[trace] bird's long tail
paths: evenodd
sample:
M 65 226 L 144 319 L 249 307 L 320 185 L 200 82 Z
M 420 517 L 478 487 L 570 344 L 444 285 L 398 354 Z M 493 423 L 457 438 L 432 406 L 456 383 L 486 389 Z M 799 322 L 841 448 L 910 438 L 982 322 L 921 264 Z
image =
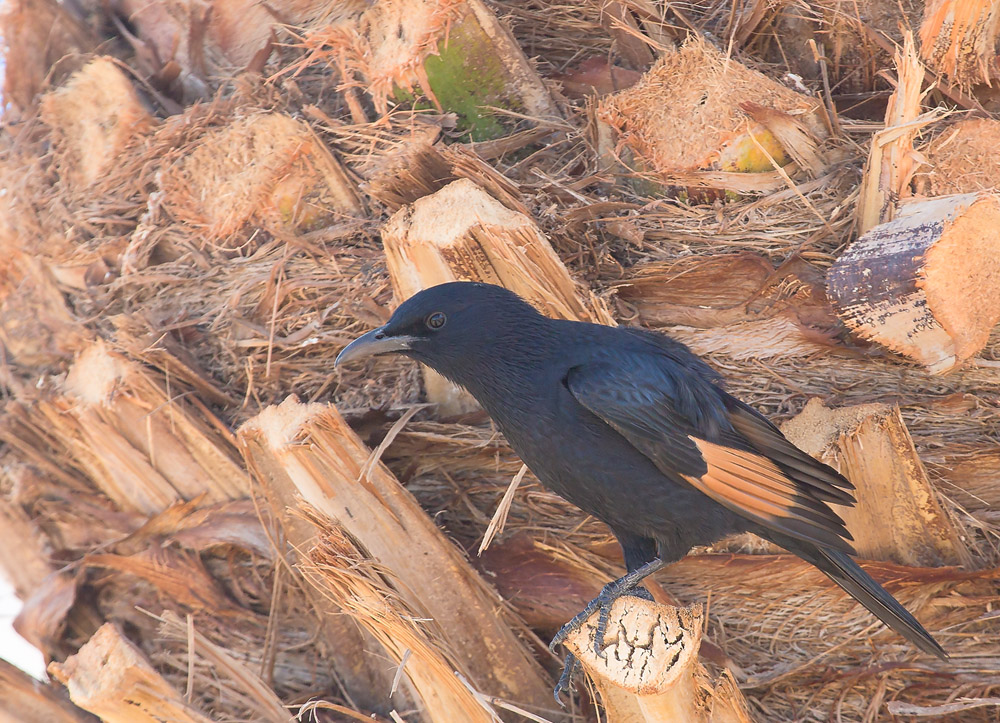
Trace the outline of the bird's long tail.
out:
M 807 559 L 815 565 L 885 624 L 923 651 L 942 659 L 949 658 L 944 650 L 914 617 L 891 595 L 873 579 L 845 553 L 831 549 L 818 547 L 813 549 Z

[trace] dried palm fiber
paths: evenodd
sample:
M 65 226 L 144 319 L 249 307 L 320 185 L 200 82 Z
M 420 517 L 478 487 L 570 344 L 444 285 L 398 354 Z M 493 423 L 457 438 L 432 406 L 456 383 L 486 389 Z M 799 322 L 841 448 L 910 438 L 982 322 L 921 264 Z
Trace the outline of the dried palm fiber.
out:
M 917 56 L 911 33 L 907 33 L 902 47 L 896 51 L 894 58 L 898 79 L 896 88 L 889 99 L 885 116 L 885 128 L 872 136 L 869 155 L 861 185 L 857 213 L 859 234 L 864 234 L 878 224 L 892 220 L 896 215 L 900 200 L 908 196 L 911 180 L 919 165 L 913 149 L 913 141 L 921 127 L 940 117 L 937 108 L 921 115 L 922 87 L 924 70 Z
M 615 155 L 627 152 L 635 169 L 650 172 L 665 183 L 684 186 L 715 186 L 737 191 L 775 190 L 786 185 L 774 165 L 785 166 L 793 157 L 803 163 L 810 174 L 819 173 L 824 166 L 817 143 L 827 135 L 823 124 L 821 103 L 780 85 L 723 54 L 701 38 L 689 40 L 681 49 L 667 53 L 635 86 L 598 101 L 596 119 L 611 127 Z
M 318 590 L 344 609 L 382 644 L 387 655 L 399 668 L 418 696 L 421 719 L 445 722 L 457 720 L 480 721 L 486 723 L 495 719 L 477 703 L 475 697 L 454 672 L 461 669 L 446 640 L 441 639 L 432 628 L 417 623 L 421 616 L 408 606 L 391 583 L 386 581 L 386 571 L 364 553 L 350 535 L 333 521 L 320 519 L 314 512 L 313 520 L 320 534 L 304 565 L 306 575 Z
M 229 413 L 238 419 L 253 414 L 254 409 L 284 398 L 292 389 L 314 398 L 329 392 L 350 409 L 415 401 L 419 392 L 417 366 L 379 358 L 369 368 L 333 369 L 332 362 L 337 352 L 361 331 L 386 322 L 393 297 L 379 246 L 368 239 L 364 226 L 350 244 L 317 241 L 318 254 L 308 249 L 293 249 L 282 243 L 266 243 L 242 257 L 223 259 L 207 266 L 192 264 L 190 255 L 121 277 L 113 289 L 121 305 L 116 336 L 130 349 L 181 347 L 195 356 L 194 362 L 221 388 L 229 389 L 237 401 L 248 399 L 249 408 L 245 411 L 232 406 Z
M 596 297 L 585 298 L 547 240 L 530 217 L 506 207 L 469 179 L 460 179 L 396 212 L 381 230 L 386 260 L 396 299 L 401 302 L 423 289 L 447 282 L 465 280 L 499 284 L 517 293 L 548 315 L 560 318 L 614 324 L 613 319 Z M 439 405 L 443 414 L 461 414 L 479 408 L 469 395 L 434 371 L 424 368 L 424 381 L 428 400 Z
M 1000 183 L 1000 161 L 996 152 L 1000 139 L 1000 122 L 991 118 L 968 118 L 949 124 L 937 131 L 932 139 L 917 149 L 923 158 L 920 169 L 913 177 L 914 193 L 925 196 L 937 196 L 966 193 L 995 189 Z
M 57 441 L 103 493 L 123 509 L 152 514 L 174 502 L 204 494 L 209 502 L 240 498 L 247 493 L 246 481 L 221 424 L 198 399 L 174 400 L 166 379 L 159 378 L 112 351 L 100 340 L 82 353 L 57 391 L 38 400 L 25 411 L 29 430 L 4 429 L 6 441 L 23 449 L 31 447 L 32 434 Z
M 473 140 L 485 140 L 504 135 L 519 118 L 558 118 L 562 115 L 554 99 L 509 32 L 481 0 L 392 0 L 368 7 L 357 23 L 319 24 L 305 31 L 303 45 L 310 53 L 304 64 L 327 58 L 339 66 L 342 76 L 368 92 L 379 115 L 388 112 L 390 98 L 425 96 L 438 111 L 456 112 L 461 130 L 470 133 Z M 490 108 L 499 108 L 512 112 L 511 118 L 495 114 Z
M 328 23 L 359 15 L 365 4 L 356 0 L 334 3 L 323 0 L 279 0 L 264 7 L 250 0 L 226 0 L 209 4 L 190 0 L 183 3 L 172 3 L 163 1 L 116 0 L 115 9 L 135 32 L 135 38 L 148 48 L 147 53 L 138 53 L 137 62 L 149 62 L 148 70 L 163 76 L 179 74 L 188 90 L 186 99 L 194 101 L 218 76 L 233 75 L 244 69 L 261 71 L 279 38 L 282 26 L 315 22 L 321 19 Z
M 776 269 L 764 258 L 749 252 L 711 256 L 688 256 L 669 262 L 650 262 L 632 267 L 625 283 L 618 289 L 618 297 L 630 305 L 643 323 L 654 328 L 670 327 L 670 333 L 699 353 L 724 352 L 737 359 L 807 356 L 831 349 L 839 324 L 825 297 L 820 270 L 794 255 Z
M 45 95 L 41 102 L 41 118 L 51 128 L 56 157 L 56 165 L 63 180 L 79 191 L 84 191 L 113 167 L 131 144 L 151 129 L 154 120 L 137 94 L 130 80 L 112 58 L 105 56 L 93 60 L 72 76 L 65 85 Z
M 479 156 L 486 144 L 475 144 L 475 150 L 461 144 L 446 145 L 440 141 L 443 124 L 440 119 L 422 116 L 416 113 L 399 113 L 405 132 L 395 136 L 387 134 L 377 152 L 370 147 L 353 168 L 367 179 L 361 185 L 362 190 L 392 211 L 433 193 L 459 178 L 471 179 L 511 209 L 527 213 L 516 186 Z M 526 131 L 520 134 L 527 144 L 538 135 L 538 131 Z M 335 135 L 343 134 L 345 129 L 339 129 Z
M 750 723 L 745 702 L 728 671 L 715 683 L 698 660 L 703 620 L 700 608 L 680 609 L 633 597 L 624 597 L 614 601 L 609 615 L 603 656 L 598 656 L 594 648 L 599 612 L 595 614 L 566 639 L 566 646 L 577 658 L 600 692 L 603 705 L 609 719 L 652 723 L 671 720 L 711 723 Z
M 854 332 L 925 365 L 934 373 L 945 373 L 977 354 L 986 344 L 992 329 L 1000 319 L 1000 288 L 996 283 L 1000 268 L 1000 197 L 990 193 L 953 195 L 909 203 L 900 210 L 893 221 L 876 226 L 850 246 L 828 273 L 828 291 L 836 312 Z
M 1000 7 L 988 0 L 929 0 L 925 5 L 923 18 L 919 32 L 921 44 L 920 54 L 929 66 L 963 89 L 982 83 L 989 85 L 997 74 L 995 63 L 998 36 L 1000 32 Z
M 165 716 L 183 723 L 207 723 L 211 719 L 186 703 L 179 692 L 174 689 L 158 674 L 134 645 L 110 623 L 106 623 L 79 652 L 62 663 L 53 663 L 50 672 L 69 689 L 71 699 L 79 706 L 99 716 L 106 721 L 156 721 Z
M 259 113 L 236 121 L 208 135 L 190 154 L 180 158 L 163 170 L 160 180 L 165 206 L 180 219 L 198 227 L 211 239 L 228 237 L 252 220 L 276 232 L 306 232 L 329 225 L 336 219 L 361 213 L 362 208 L 354 187 L 336 159 L 307 125 L 289 116 L 277 113 Z
M 4 660 L 0 660 L 0 720 L 4 723 L 19 723 L 23 721 L 50 721 L 54 723 L 95 723 L 96 719 L 70 703 L 64 691 L 51 683 L 47 684 L 37 680 Z
M 0 19 L 5 46 L 3 76 L 4 102 L 11 105 L 5 112 L 5 121 L 11 124 L 30 115 L 39 94 L 46 90 L 49 84 L 57 84 L 82 65 L 82 56 L 95 48 L 98 42 L 92 30 L 65 5 L 55 0 L 13 0 L 5 4 Z
M 816 42 L 825 58 L 826 72 L 835 100 L 849 108 L 868 99 L 878 100 L 877 93 L 892 87 L 878 72 L 891 63 L 892 54 L 891 45 L 901 43 L 903 29 L 918 26 L 924 4 L 918 0 L 869 0 L 862 4 L 847 0 L 821 0 L 810 4 L 782 3 L 767 9 L 778 14 L 773 20 L 765 16 L 759 33 L 746 49 L 788 68 L 792 72 L 815 82 L 821 79 L 823 72 L 820 61 L 810 47 L 810 41 Z M 714 2 L 723 12 L 721 19 L 729 21 L 728 9 L 724 3 Z
M 946 514 L 931 484 L 897 408 L 874 404 L 828 409 L 817 399 L 812 399 L 799 414 L 782 425 L 782 431 L 793 444 L 838 470 L 854 484 L 857 503 L 854 507 L 837 509 L 854 538 L 853 546 L 861 557 L 918 566 L 972 565 L 973 557 L 962 540 L 968 539 L 966 531 Z M 891 515 L 892 524 L 886 524 L 886 513 Z
M 241 428 L 239 435 L 245 458 L 262 485 L 271 479 L 288 479 L 310 505 L 336 520 L 397 581 L 393 587 L 416 614 L 434 621 L 433 627 L 452 651 L 452 664 L 478 686 L 530 706 L 547 707 L 548 693 L 543 672 L 514 633 L 520 625 L 493 597 L 487 586 L 408 493 L 350 429 L 333 406 L 301 404 L 292 396 L 279 406 L 268 408 Z
M 885 563 L 865 563 L 866 569 L 909 609 L 956 658 L 954 663 L 940 663 L 919 655 L 912 663 L 903 661 L 914 654 L 910 646 L 871 617 L 868 612 L 807 563 L 790 556 L 748 555 L 691 556 L 669 567 L 657 578 L 685 603 L 703 602 L 711 589 L 711 631 L 748 676 L 743 686 L 751 704 L 764 719 L 823 721 L 838 704 L 859 720 L 880 720 L 886 698 L 921 704 L 948 700 L 956 685 L 967 685 L 970 696 L 981 695 L 995 686 L 997 671 L 997 639 L 990 631 L 994 626 L 984 611 L 995 604 L 997 569 L 968 573 L 952 569 L 906 568 Z
M 58 547 L 62 566 L 70 559 L 79 559 L 34 587 L 15 626 L 51 658 L 62 659 L 85 643 L 103 620 L 111 620 L 125 628 L 177 691 L 191 690 L 188 636 L 178 645 L 165 647 L 157 632 L 158 622 L 138 609 L 164 609 L 193 614 L 190 623 L 247 665 L 265 673 L 270 685 L 281 698 L 324 691 L 335 696 L 334 675 L 351 684 L 345 673 L 355 652 L 346 648 L 351 637 L 338 635 L 336 646 L 324 645 L 320 634 L 324 626 L 295 582 L 275 576 L 272 548 L 254 503 L 248 499 L 205 506 L 202 499 L 174 505 L 152 518 L 116 511 L 104 497 L 38 476 L 27 468 L 9 493 L 11 502 L 30 512 L 31 522 Z M 220 679 L 218 668 L 210 663 L 208 669 L 198 665 L 193 693 L 197 706 L 206 713 L 240 717 L 254 714 L 255 706 L 242 681 Z M 354 702 L 368 710 L 363 687 Z M 325 661 L 317 670 L 316 660 Z

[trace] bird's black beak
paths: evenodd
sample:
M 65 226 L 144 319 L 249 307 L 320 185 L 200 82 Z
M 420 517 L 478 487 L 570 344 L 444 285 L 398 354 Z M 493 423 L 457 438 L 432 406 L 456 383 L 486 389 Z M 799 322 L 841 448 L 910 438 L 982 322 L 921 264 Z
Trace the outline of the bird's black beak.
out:
M 409 336 L 395 336 L 387 333 L 384 326 L 373 330 L 361 336 L 352 342 L 341 351 L 335 361 L 335 366 L 377 355 L 402 352 L 409 349 L 416 338 Z

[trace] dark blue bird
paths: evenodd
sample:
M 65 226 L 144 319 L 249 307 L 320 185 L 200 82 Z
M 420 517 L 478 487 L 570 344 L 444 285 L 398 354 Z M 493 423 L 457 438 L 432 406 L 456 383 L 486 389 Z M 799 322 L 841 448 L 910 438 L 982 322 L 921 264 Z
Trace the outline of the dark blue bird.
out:
M 649 594 L 635 588 L 644 577 L 685 555 L 693 546 L 710 545 L 734 533 L 753 532 L 816 566 L 888 626 L 926 653 L 945 658 L 943 649 L 907 610 L 852 560 L 851 535 L 829 504 L 854 505 L 850 481 L 794 446 L 766 418 L 722 389 L 718 375 L 681 343 L 648 330 L 548 319 L 512 292 L 489 284 L 458 282 L 437 286 L 416 294 L 397 309 L 387 324 L 358 338 L 340 353 L 337 364 L 373 355 L 395 353 L 418 360 L 468 390 L 488 412 L 511 445 L 544 485 L 611 527 L 621 545 L 628 573 L 610 585 L 554 638 L 553 646 L 598 609 L 604 623 L 611 602 L 622 594 Z M 603 624 L 595 642 L 601 654 Z

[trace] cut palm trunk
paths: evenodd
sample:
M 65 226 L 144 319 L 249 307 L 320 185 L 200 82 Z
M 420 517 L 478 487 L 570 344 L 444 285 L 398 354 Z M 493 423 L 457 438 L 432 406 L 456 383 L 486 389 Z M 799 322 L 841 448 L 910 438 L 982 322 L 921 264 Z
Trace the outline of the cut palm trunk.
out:
M 854 546 L 861 557 L 916 566 L 967 565 L 973 560 L 963 540 L 967 536 L 943 509 L 897 408 L 875 403 L 829 410 L 817 399 L 812 399 L 800 414 L 783 425 L 782 432 L 797 446 L 838 470 L 856 486 L 857 506 L 836 508 L 854 538 Z
M 446 539 L 409 493 L 372 454 L 331 405 L 301 404 L 292 396 L 278 407 L 270 407 L 242 427 L 238 435 L 249 466 L 263 484 L 292 484 L 310 505 L 341 524 L 373 560 L 384 568 L 399 596 L 416 615 L 426 619 L 451 650 L 456 664 L 479 690 L 525 704 L 547 707 L 551 698 L 544 674 L 514 630 L 517 623 L 453 544 Z
M 57 166 L 64 181 L 78 191 L 83 191 L 103 178 L 118 164 L 126 148 L 153 127 L 153 118 L 140 99 L 130 79 L 111 57 L 98 57 L 72 76 L 66 85 L 46 95 L 41 102 L 41 117 L 52 130 Z
M 68 7 L 56 0 L 12 0 L 3 5 L 0 20 L 5 40 L 3 76 L 4 102 L 11 105 L 5 111 L 5 121 L 13 126 L 28 115 L 34 106 L 38 96 L 49 84 L 61 82 L 67 74 L 79 68 L 82 63 L 79 59 L 91 52 L 100 42 L 91 28 L 72 13 Z
M 79 652 L 62 663 L 51 663 L 48 671 L 68 688 L 72 701 L 78 706 L 96 715 L 108 723 L 142 723 L 168 720 L 180 723 L 210 723 L 211 719 L 186 703 L 181 695 L 156 671 L 138 648 L 133 644 L 112 623 L 105 623 Z
M 777 170 L 793 162 L 811 176 L 820 173 L 827 164 L 818 146 L 827 135 L 821 103 L 782 86 L 733 60 L 702 39 L 692 39 L 677 51 L 669 52 L 633 86 L 617 94 L 601 99 L 597 107 L 599 149 L 604 158 L 611 158 L 636 171 L 649 174 L 668 186 L 723 189 L 738 192 L 759 192 L 785 187 L 788 178 Z
M 623 597 L 613 602 L 604 641 L 603 656 L 599 657 L 593 649 L 599 611 L 567 638 L 566 645 L 598 687 L 609 723 L 659 723 L 665 721 L 684 721 L 692 723 L 750 723 L 745 701 L 728 672 L 717 682 L 712 681 L 698 659 L 703 623 L 700 608 L 684 609 L 672 607 L 633 597 Z
M 853 332 L 923 364 L 936 374 L 950 371 L 978 353 L 987 342 L 991 330 L 1000 319 L 1000 286 L 995 282 L 1000 274 L 1000 197 L 988 192 L 943 197 L 906 204 L 893 221 L 877 226 L 851 245 L 828 272 L 828 293 L 835 311 Z
M 391 100 L 411 103 L 423 96 L 439 111 L 456 113 L 460 129 L 469 132 L 473 141 L 482 141 L 508 134 L 523 119 L 559 118 L 561 114 L 551 94 L 509 32 L 482 0 L 389 0 L 371 5 L 361 18 L 358 32 L 329 33 L 321 40 L 346 59 L 346 74 L 361 76 L 379 114 L 386 114 Z M 508 116 L 495 109 L 510 111 Z
M 318 515 L 312 510 L 318 535 L 317 544 L 308 552 L 309 562 L 303 568 L 308 578 L 323 596 L 336 600 L 342 605 L 348 621 L 359 626 L 381 645 L 379 659 L 387 658 L 398 666 L 400 688 L 412 687 L 421 717 L 432 723 L 450 723 L 454 721 L 473 723 L 495 723 L 490 711 L 478 702 L 474 691 L 464 684 L 456 671 L 461 668 L 445 640 L 399 597 L 378 563 L 368 557 L 337 523 Z M 391 693 L 395 709 L 405 702 L 395 684 L 382 690 L 384 697 Z
M 917 150 L 924 162 L 913 181 L 915 193 L 924 196 L 939 196 L 993 190 L 1000 186 L 1000 154 L 996 153 L 1000 145 L 1000 121 L 990 118 L 966 118 L 949 125 Z
M 301 121 L 281 113 L 258 113 L 235 121 L 223 128 L 209 133 L 191 153 L 164 168 L 160 177 L 160 184 L 165 194 L 164 205 L 181 219 L 200 228 L 211 240 L 230 236 L 253 220 L 280 234 L 298 234 L 326 226 L 345 215 L 356 215 L 363 210 L 356 189 L 338 160 L 311 129 Z
M 501 285 L 517 293 L 551 317 L 614 324 L 613 319 L 598 298 L 583 294 L 539 228 L 530 217 L 506 207 L 472 181 L 461 179 L 399 211 L 383 226 L 382 237 L 395 296 L 401 302 L 424 288 L 462 279 Z M 428 399 L 438 404 L 444 414 L 455 414 L 479 408 L 473 399 L 435 372 L 425 369 L 425 382 Z
M 351 698 L 361 710 L 386 714 L 393 685 L 394 671 L 381 663 L 387 653 L 374 637 L 356 623 L 327 587 L 307 584 L 301 586 L 316 617 L 316 635 L 324 640 L 330 653 L 330 661 Z M 258 486 L 267 500 L 281 533 L 275 542 L 297 575 L 305 575 L 314 580 L 324 572 L 316 566 L 316 547 L 322 546 L 326 531 L 318 521 L 303 513 L 301 498 L 291 477 L 275 474 Z M 393 707 L 405 709 L 414 696 L 404 684 L 392 694 Z

